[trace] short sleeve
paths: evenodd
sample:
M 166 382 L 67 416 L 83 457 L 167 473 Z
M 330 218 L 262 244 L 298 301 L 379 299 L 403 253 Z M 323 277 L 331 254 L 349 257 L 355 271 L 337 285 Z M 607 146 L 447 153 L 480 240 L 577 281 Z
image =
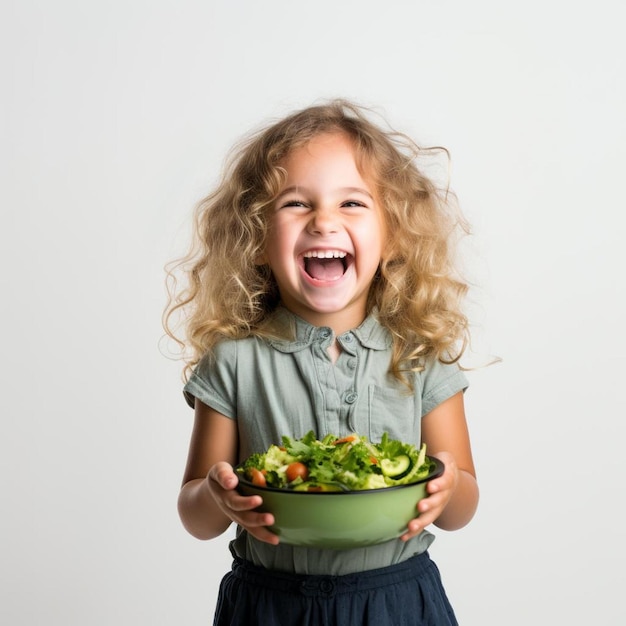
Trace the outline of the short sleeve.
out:
M 460 391 L 465 391 L 469 385 L 468 381 L 464 373 L 456 363 L 452 364 L 445 364 L 435 359 L 428 361 L 422 374 L 423 379 L 422 396 L 422 417 L 438 406 L 440 404 Z
M 237 403 L 236 390 L 237 346 L 235 341 L 224 341 L 216 346 L 210 354 L 205 355 L 195 368 L 190 378 L 184 387 L 183 393 L 188 405 L 194 407 L 195 398 L 227 417 L 235 420 Z

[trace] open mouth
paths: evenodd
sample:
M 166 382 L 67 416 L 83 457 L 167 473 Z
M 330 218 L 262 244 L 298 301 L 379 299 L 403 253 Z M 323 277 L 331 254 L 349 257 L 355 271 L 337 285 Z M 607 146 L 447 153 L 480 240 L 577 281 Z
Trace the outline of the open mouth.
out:
M 351 261 L 351 256 L 344 251 L 334 250 L 312 250 L 304 253 L 303 258 L 305 272 L 313 279 L 323 281 L 331 281 L 339 279 L 343 276 Z

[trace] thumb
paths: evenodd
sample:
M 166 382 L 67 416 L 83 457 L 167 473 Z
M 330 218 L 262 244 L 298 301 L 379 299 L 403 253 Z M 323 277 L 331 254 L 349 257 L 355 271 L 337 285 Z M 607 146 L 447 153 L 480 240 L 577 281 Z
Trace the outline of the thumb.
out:
M 226 462 L 217 462 L 210 470 L 208 476 L 209 480 L 213 480 L 224 489 L 230 490 L 235 488 L 238 483 L 238 478 L 230 464 Z

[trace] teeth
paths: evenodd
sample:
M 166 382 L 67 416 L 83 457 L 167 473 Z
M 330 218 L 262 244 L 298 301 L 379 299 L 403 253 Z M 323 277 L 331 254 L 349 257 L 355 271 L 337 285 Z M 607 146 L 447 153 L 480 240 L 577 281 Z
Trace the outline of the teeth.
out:
M 307 258 L 317 257 L 318 258 L 346 258 L 347 253 L 342 251 L 336 250 L 312 250 L 304 253 L 304 257 Z

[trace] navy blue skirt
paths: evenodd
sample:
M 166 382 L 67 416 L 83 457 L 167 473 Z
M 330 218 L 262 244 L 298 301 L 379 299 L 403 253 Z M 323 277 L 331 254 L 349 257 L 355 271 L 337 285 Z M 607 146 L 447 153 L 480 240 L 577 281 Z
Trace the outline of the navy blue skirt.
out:
M 339 576 L 299 575 L 273 571 L 258 567 L 240 559 L 235 559 L 232 569 L 221 582 L 214 622 L 215 626 L 459 626 L 442 584 L 438 568 L 426 552 L 399 564 L 379 569 Z

